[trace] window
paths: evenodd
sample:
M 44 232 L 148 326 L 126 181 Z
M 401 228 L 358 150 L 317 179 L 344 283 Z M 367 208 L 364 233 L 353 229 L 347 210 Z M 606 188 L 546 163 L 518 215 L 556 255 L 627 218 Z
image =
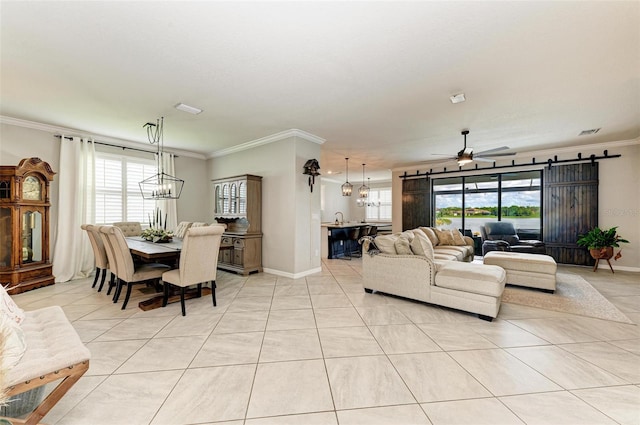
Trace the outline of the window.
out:
M 522 237 L 528 239 L 541 239 L 541 170 L 519 172 L 434 179 L 432 188 L 434 209 L 435 225 L 440 228 L 452 228 L 463 229 L 479 235 L 481 226 L 490 221 L 508 221 L 513 223 L 515 228 Z
M 371 188 L 368 197 L 369 201 L 373 203 L 372 205 L 366 207 L 366 221 L 392 221 L 392 199 L 391 188 Z
M 157 166 L 155 161 L 140 158 L 97 153 L 95 167 L 96 197 L 96 224 L 108 224 L 121 221 L 137 221 L 143 224 L 148 222 L 148 216 L 152 214 L 155 209 L 155 200 L 142 198 L 138 182 L 157 174 Z

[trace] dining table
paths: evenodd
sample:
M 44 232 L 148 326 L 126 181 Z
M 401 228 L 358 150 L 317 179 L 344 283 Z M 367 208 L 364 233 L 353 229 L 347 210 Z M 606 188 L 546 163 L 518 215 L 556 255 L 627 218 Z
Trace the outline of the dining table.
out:
M 131 254 L 139 257 L 145 261 L 158 262 L 169 265 L 173 268 L 179 267 L 179 259 L 183 244 L 183 240 L 175 237 L 170 241 L 164 242 L 156 242 L 148 241 L 138 236 L 134 236 L 125 238 Z M 138 305 L 140 309 L 145 311 L 161 307 L 163 302 L 163 295 L 155 295 L 154 297 L 147 300 L 140 301 Z M 199 295 L 197 289 L 188 288 L 185 294 L 185 299 L 193 298 L 210 294 L 211 288 L 204 287 Z M 180 296 L 178 292 L 169 296 L 168 303 L 171 303 L 180 301 Z M 231 248 L 226 246 L 219 249 L 226 249 Z

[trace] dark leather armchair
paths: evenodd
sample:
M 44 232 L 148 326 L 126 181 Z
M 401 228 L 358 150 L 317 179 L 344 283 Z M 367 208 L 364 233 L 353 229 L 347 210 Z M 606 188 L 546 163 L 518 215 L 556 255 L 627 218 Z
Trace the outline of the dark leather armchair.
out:
M 482 248 L 483 255 L 490 251 L 496 250 L 536 254 L 546 254 L 545 244 L 541 241 L 537 240 L 521 240 L 518 235 L 512 223 L 506 222 L 491 222 L 481 226 L 481 231 L 484 242 Z

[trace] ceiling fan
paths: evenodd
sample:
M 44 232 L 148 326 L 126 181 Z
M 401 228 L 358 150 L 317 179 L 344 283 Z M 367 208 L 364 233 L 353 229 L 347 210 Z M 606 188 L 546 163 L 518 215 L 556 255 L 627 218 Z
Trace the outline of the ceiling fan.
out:
M 488 157 L 493 157 L 512 156 L 516 153 L 497 153 L 503 150 L 509 149 L 509 147 L 505 146 L 500 147 L 480 152 L 474 153 L 472 148 L 467 146 L 466 136 L 469 134 L 469 130 L 464 129 L 461 133 L 464 137 L 464 148 L 458 152 L 456 157 L 452 158 L 456 160 L 459 166 L 463 166 L 474 161 L 493 162 L 495 161 Z

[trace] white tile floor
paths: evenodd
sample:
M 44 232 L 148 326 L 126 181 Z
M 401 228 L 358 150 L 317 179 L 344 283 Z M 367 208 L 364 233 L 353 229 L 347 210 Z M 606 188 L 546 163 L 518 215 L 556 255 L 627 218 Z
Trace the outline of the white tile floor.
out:
M 263 273 L 246 277 L 218 272 L 218 306 L 213 309 L 210 296 L 187 301 L 187 317 L 180 316 L 179 304 L 145 312 L 137 309 L 137 303 L 151 295 L 137 290 L 126 311 L 111 302 L 109 297 L 90 288 L 91 278 L 59 284 L 14 296 L 19 305 L 28 310 L 54 304 L 62 306 L 92 354 L 90 370 L 44 419 L 46 424 L 129 424 L 232 424 L 236 425 L 297 424 L 640 424 L 640 327 L 503 303 L 498 319 L 490 324 L 465 313 L 375 294 L 364 294 L 361 283 L 361 261 L 332 260 L 323 263 L 323 273 L 295 281 Z M 634 321 L 640 322 L 640 276 L 636 273 L 593 271 L 589 268 L 560 266 L 561 270 L 582 275 Z

